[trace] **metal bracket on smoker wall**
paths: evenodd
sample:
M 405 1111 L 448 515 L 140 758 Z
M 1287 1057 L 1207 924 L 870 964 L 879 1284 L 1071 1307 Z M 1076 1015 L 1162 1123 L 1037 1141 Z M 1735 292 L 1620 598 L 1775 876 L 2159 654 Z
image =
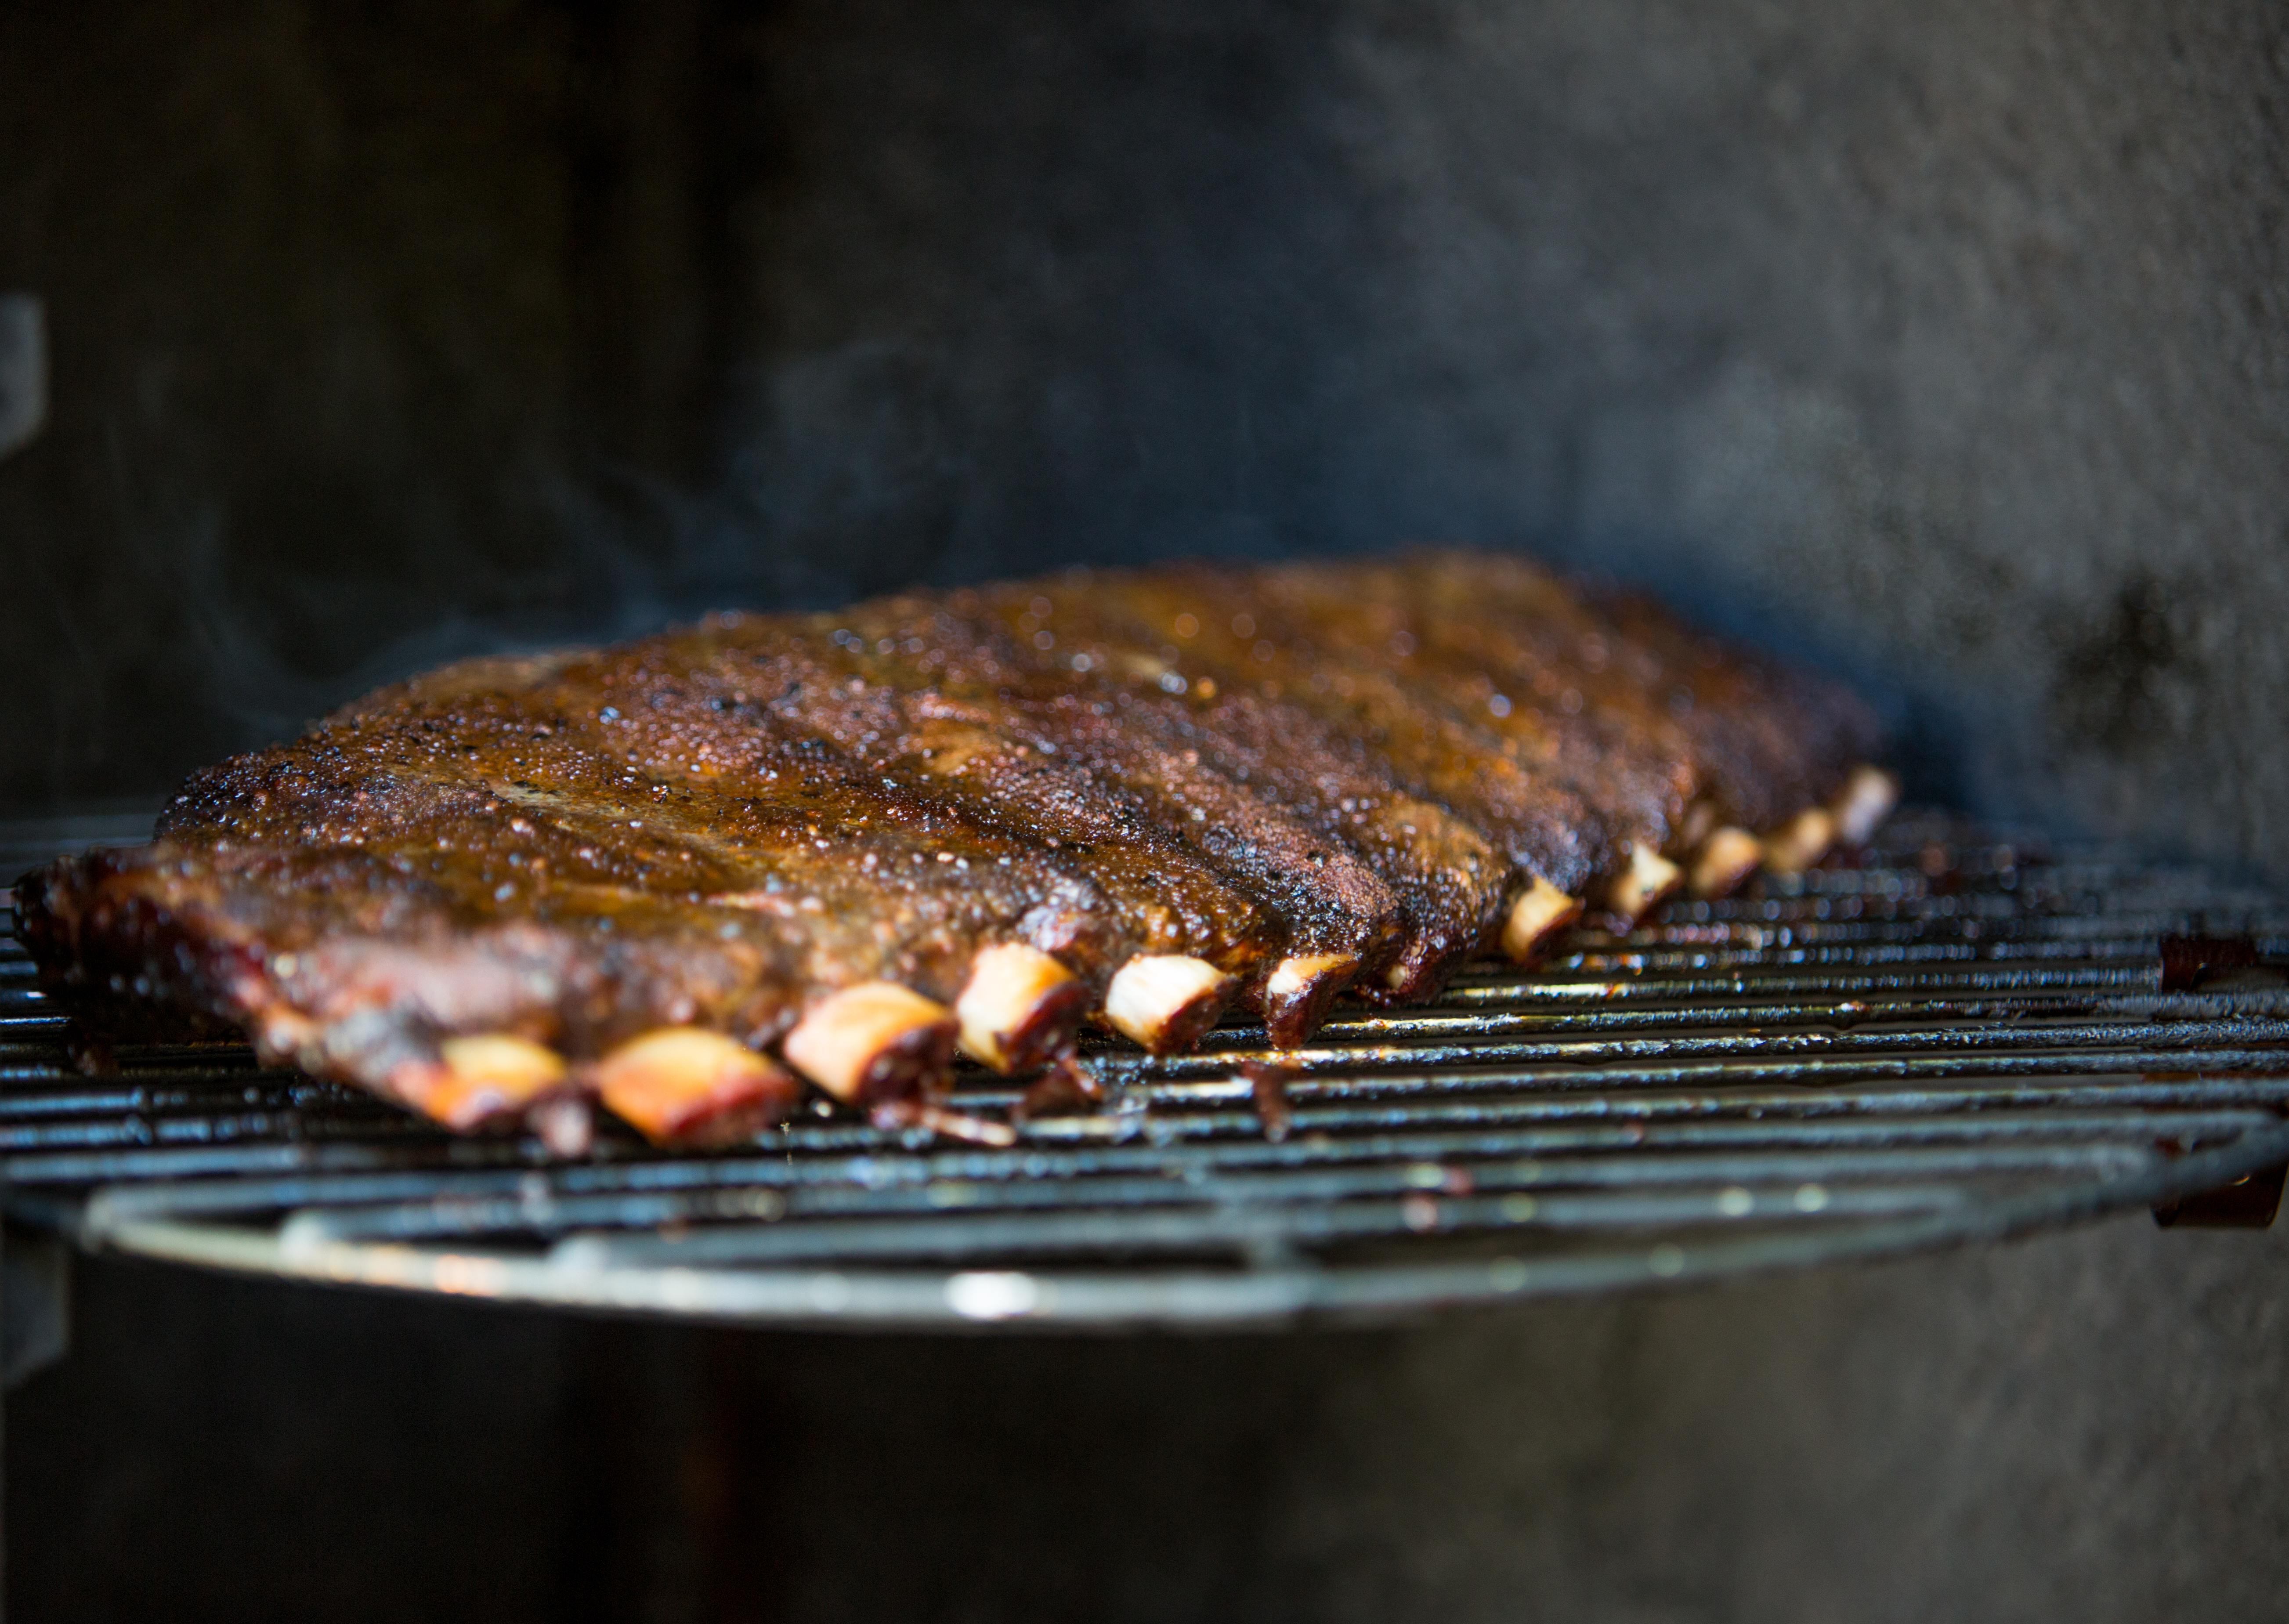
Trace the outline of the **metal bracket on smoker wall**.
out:
M 2264 1229 L 2271 1225 L 2278 1211 L 2289 1172 L 2289 1166 L 2278 1166 L 2254 1172 L 2223 1186 L 2153 1206 L 2156 1222 L 2162 1227 Z
M 0 1383 L 10 1389 L 62 1357 L 68 1349 L 70 1254 L 63 1241 L 11 1228 L 0 1234 Z
M 4 457 L 34 439 L 45 421 L 48 407 L 48 363 L 44 304 L 38 299 L 25 294 L 0 294 L 0 457 Z
M 2284 979 L 2282 967 L 2267 962 L 2260 943 L 2247 935 L 2165 935 L 2160 939 L 2161 986 L 2165 992 L 2235 985 L 2279 985 Z M 2154 1217 L 2160 1227 L 2268 1228 L 2278 1212 L 2289 1166 L 2258 1170 L 2220 1188 L 2184 1197 L 2153 1207 Z

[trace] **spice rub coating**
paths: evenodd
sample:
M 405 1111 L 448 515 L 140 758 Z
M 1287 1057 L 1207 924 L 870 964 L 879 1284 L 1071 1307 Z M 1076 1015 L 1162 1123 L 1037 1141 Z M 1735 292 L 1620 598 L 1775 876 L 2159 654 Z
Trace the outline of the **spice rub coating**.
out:
M 1457 964 L 1515 932 L 1522 896 L 1550 919 L 1641 851 L 1681 850 L 1696 803 L 1763 830 L 1830 797 L 1875 743 L 1867 711 L 1839 688 L 1708 641 L 1642 601 L 1596 597 L 1500 555 L 1442 552 L 1390 561 L 1090 573 L 880 600 L 833 614 L 728 614 L 609 649 L 462 662 L 369 696 L 296 740 L 195 774 L 142 848 L 60 860 L 20 888 L 23 927 L 51 990 L 83 1014 L 167 1010 L 248 1031 L 267 1055 L 359 1084 L 450 1124 L 575 1119 L 599 1095 L 658 1137 L 723 1140 L 791 1108 L 803 1076 L 866 1110 L 936 1110 L 955 1037 L 993 1064 L 1070 1063 L 1075 1024 L 1092 1012 L 1153 1047 L 1191 1041 L 1235 997 L 1284 1045 L 1304 1041 L 1339 994 L 1396 1001 L 1429 996 Z

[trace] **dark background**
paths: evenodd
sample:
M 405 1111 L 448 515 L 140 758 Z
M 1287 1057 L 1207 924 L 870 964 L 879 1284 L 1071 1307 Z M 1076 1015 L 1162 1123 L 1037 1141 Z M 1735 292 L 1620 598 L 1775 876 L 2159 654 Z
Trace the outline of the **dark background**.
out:
M 931 1340 L 682 1332 L 223 1281 L 138 1264 L 82 1265 L 77 1348 L 9 1401 L 10 1620 L 1623 1620 L 1626 1624 L 2272 1620 L 2285 1616 L 2289 1248 L 2279 1236 L 2158 1230 L 2143 1216 L 2070 1235 L 1923 1262 L 1600 1302 L 1559 1302 L 1403 1331 L 1278 1337 Z
M 360 688 L 468 648 L 629 631 L 710 605 L 811 600 L 1084 559 L 1383 547 L 1412 537 L 1519 545 L 1650 581 L 1712 619 L 1853 671 L 1890 703 L 1921 790 L 2289 874 L 2289 645 L 2275 633 L 2289 598 L 2289 30 L 2273 4 L 1341 1 L 1330 4 L 582 2 L 125 4 L 98 20 L 63 0 L 0 6 L 0 283 L 48 301 L 56 381 L 48 434 L 0 468 L 0 808 L 159 793 L 192 765 L 287 729 Z
M 1651 582 L 1707 618 L 1854 673 L 1888 705 L 1918 791 L 2289 878 L 2289 21 L 2277 5 L 2131 4 L 315 4 L 0 0 L 0 287 L 46 301 L 54 381 L 47 432 L 0 466 L 0 813 L 158 796 L 181 772 L 419 664 L 482 647 L 626 633 L 714 603 L 802 601 L 1079 560 L 1374 548 L 1414 537 L 1527 547 Z M 243 1286 L 116 1263 L 82 1266 L 75 1351 L 8 1401 L 7 1544 L 13 1617 L 1187 1618 L 2109 1619 L 2284 1613 L 2289 1256 L 2277 1238 L 2154 1232 L 2141 1221 L 1962 1257 L 1362 1335 L 1094 1342 L 916 1341 L 674 1333 Z

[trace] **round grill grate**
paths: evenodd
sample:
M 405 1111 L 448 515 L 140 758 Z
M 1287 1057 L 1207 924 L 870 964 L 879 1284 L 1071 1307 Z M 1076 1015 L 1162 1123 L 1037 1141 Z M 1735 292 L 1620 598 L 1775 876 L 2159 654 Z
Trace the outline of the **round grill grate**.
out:
M 116 1076 L 79 1076 L 13 939 L 0 942 L 0 1138 L 9 1216 L 100 1248 L 277 1276 L 578 1308 L 753 1322 L 910 1327 L 1206 1325 L 1391 1316 L 1440 1307 L 1710 1278 L 1982 1240 L 2236 1186 L 2262 1217 L 2289 1154 L 2289 904 L 2205 875 L 1915 813 L 1894 819 L 1859 865 L 1761 880 L 1727 902 L 1679 904 L 1625 939 L 1584 930 L 1540 970 L 1473 969 L 1432 1007 L 1344 1014 L 1304 1050 L 1275 1057 L 1248 1027 L 1219 1030 L 1201 1053 L 1160 1063 L 1112 1045 L 1087 1055 L 1113 1102 L 1104 1112 L 1033 1119 L 1008 1148 L 964 1148 L 818 1115 L 730 1153 L 663 1153 L 608 1133 L 590 1158 L 562 1164 L 526 1138 L 454 1140 L 351 1091 L 257 1065 L 231 1045 L 123 1049 Z M 116 821 L 0 827 L 0 860 L 12 873 L 66 846 L 137 837 Z M 998 1117 L 1017 1097 L 981 1072 L 963 1079 L 964 1108 Z

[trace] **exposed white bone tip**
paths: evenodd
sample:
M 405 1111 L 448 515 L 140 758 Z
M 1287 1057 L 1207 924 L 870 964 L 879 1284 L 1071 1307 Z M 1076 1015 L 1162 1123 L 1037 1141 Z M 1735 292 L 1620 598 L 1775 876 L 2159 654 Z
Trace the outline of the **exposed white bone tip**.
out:
M 619 1045 L 594 1066 L 593 1075 L 604 1101 L 612 1111 L 657 1142 L 686 1137 L 720 1126 L 727 1135 L 789 1099 L 798 1088 L 789 1073 L 767 1057 L 720 1032 L 685 1026 L 658 1029 Z
M 538 1043 L 510 1034 L 484 1034 L 448 1039 L 439 1045 L 440 1074 L 420 1105 L 427 1113 L 452 1126 L 467 1126 L 521 1105 L 564 1081 L 568 1069 L 562 1057 Z
M 1330 977 L 1355 975 L 1360 960 L 1356 954 L 1338 953 L 1293 957 L 1281 960 L 1265 983 L 1265 994 L 1268 1000 L 1286 1000 L 1315 989 Z
M 1693 896 L 1703 898 L 1724 897 L 1738 888 L 1764 861 L 1764 845 L 1746 830 L 1729 825 L 1718 828 L 1709 835 L 1691 861 L 1687 875 L 1687 886 Z
M 1871 765 L 1862 764 L 1853 768 L 1845 786 L 1830 804 L 1838 842 L 1851 848 L 1866 844 L 1899 800 L 1900 783 L 1892 774 Z
M 961 1051 L 1005 1075 L 1037 1057 L 1027 1052 L 1040 1047 L 1033 1029 L 1045 1016 L 1054 1022 L 1057 1004 L 1076 1004 L 1077 978 L 1053 957 L 1028 944 L 1013 943 L 987 946 L 973 959 L 971 975 L 954 1004 Z
M 1615 880 L 1608 893 L 1607 904 L 1611 911 L 1634 926 L 1661 901 L 1683 878 L 1678 865 L 1641 842 L 1631 843 L 1628 868 Z
M 1835 818 L 1825 808 L 1814 807 L 1802 812 L 1764 841 L 1765 866 L 1777 873 L 1797 873 L 1817 864 L 1835 842 L 1837 830 Z
M 841 990 L 813 1008 L 788 1035 L 783 1047 L 786 1058 L 797 1071 L 830 1095 L 848 1103 L 856 1101 L 875 1078 L 877 1068 L 907 1047 L 942 1030 L 950 1037 L 958 1026 L 952 1014 L 942 1006 L 894 983 L 873 981 Z
M 1320 1022 L 1330 1002 L 1355 980 L 1360 966 L 1360 956 L 1350 952 L 1292 956 L 1279 962 L 1264 985 L 1263 1007 L 1268 1034 L 1278 1046 L 1291 1047 L 1304 1040 Z
M 1104 1014 L 1107 1023 L 1141 1046 L 1156 1053 L 1182 1044 L 1210 1025 L 1237 989 L 1234 979 L 1202 959 L 1183 955 L 1139 955 L 1129 959 L 1114 976 L 1108 989 Z
M 1540 952 L 1550 936 L 1581 913 L 1582 902 L 1537 875 L 1513 900 L 1505 917 L 1500 943 L 1505 953 L 1515 961 L 1527 962 Z

